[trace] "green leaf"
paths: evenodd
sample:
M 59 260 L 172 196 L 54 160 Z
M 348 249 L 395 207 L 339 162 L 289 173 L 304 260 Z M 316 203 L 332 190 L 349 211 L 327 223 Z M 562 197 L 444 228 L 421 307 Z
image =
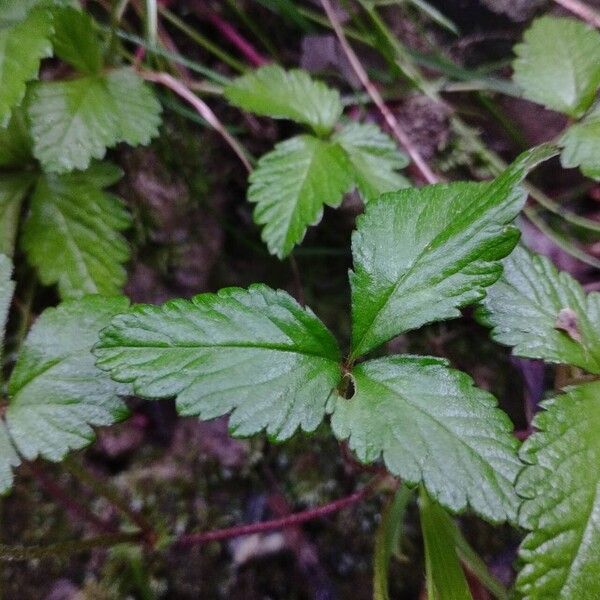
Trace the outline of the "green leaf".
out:
M 352 371 L 355 393 L 351 399 L 336 397 L 333 408 L 332 427 L 338 439 L 346 439 L 361 461 L 371 463 L 381 456 L 390 472 L 399 476 L 409 484 L 423 483 L 432 497 L 452 511 L 462 511 L 469 505 L 478 513 L 493 522 L 515 519 L 516 501 L 513 484 L 520 467 L 516 454 L 517 440 L 511 435 L 512 425 L 506 414 L 497 408 L 495 398 L 487 392 L 472 386 L 473 382 L 466 374 L 449 368 L 446 361 L 430 357 L 392 356 L 359 364 Z
M 81 72 L 89 74 L 98 74 L 103 66 L 102 51 L 92 18 L 88 13 L 72 8 L 64 8 L 59 10 L 55 10 L 53 14 L 54 33 L 52 39 L 55 54 L 64 61 L 68 63 Z
M 431 322 L 460 316 L 459 308 L 479 300 L 485 295 L 485 288 L 497 280 L 502 270 L 500 260 L 510 253 L 519 238 L 519 231 L 510 224 L 523 206 L 526 196 L 519 184 L 528 171 L 541 161 L 555 154 L 557 150 L 550 146 L 541 146 L 520 156 L 501 176 L 491 182 L 442 184 L 385 194 L 376 201 L 368 204 L 364 215 L 360 217 L 352 239 L 354 270 L 350 275 L 352 293 L 353 357 L 367 353 L 394 336 Z
M 302 308 L 287 293 L 256 284 L 248 289 L 228 288 L 214 294 L 201 294 L 190 300 L 174 300 L 160 307 L 143 305 L 133 307 L 129 313 L 115 318 L 110 327 L 104 330 L 95 352 L 99 359 L 98 366 L 109 370 L 116 381 L 133 382 L 136 393 L 147 398 L 177 397 L 178 413 L 185 416 L 197 415 L 202 419 L 210 419 L 231 412 L 229 423 L 233 434 L 246 436 L 264 429 L 277 440 L 288 439 L 298 427 L 311 432 L 321 423 L 328 398 L 340 379 L 339 352 L 335 339 L 310 309 Z
M 517 491 L 524 498 L 520 513 L 520 525 L 531 531 L 521 545 L 520 555 L 525 564 L 517 579 L 517 586 L 525 600 L 544 599 L 582 600 L 600 598 L 600 530 L 597 517 L 600 512 L 600 435 L 600 382 L 596 381 L 570 388 L 564 394 L 543 403 L 545 410 L 535 417 L 533 424 L 539 430 L 526 441 L 521 451 L 521 457 L 527 465 L 517 480 Z
M 493 328 L 490 335 L 498 342 L 512 347 L 515 355 L 578 366 L 592 373 L 600 374 L 600 293 L 594 292 L 586 295 L 580 284 L 566 272 L 559 272 L 550 260 L 519 247 L 505 262 L 503 276 L 488 292 L 477 315 L 484 324 Z
M 14 448 L 5 424 L 3 420 L 0 420 L 0 495 L 4 494 L 12 487 L 13 479 L 13 469 L 20 464 L 20 460 Z
M 67 302 L 56 308 L 49 308 L 41 315 L 31 329 L 20 353 L 9 382 L 10 400 L 5 419 L 13 441 L 20 454 L 28 460 L 41 456 L 52 461 L 60 461 L 69 450 L 82 448 L 93 440 L 94 436 L 91 426 L 108 425 L 124 418 L 128 412 L 120 397 L 130 393 L 129 387 L 112 381 L 107 374 L 95 367 L 91 348 L 98 338 L 98 332 L 107 325 L 115 314 L 126 310 L 128 306 L 127 298 L 90 296 L 83 299 Z
M 579 117 L 589 108 L 595 97 L 597 88 L 600 84 L 600 34 L 595 29 L 576 19 L 545 16 L 536 20 L 525 33 L 523 42 L 514 48 L 517 57 L 513 64 L 515 81 L 523 88 L 524 96 L 528 99 L 574 117 Z
M 102 182 L 101 176 L 108 176 L 94 167 L 88 180 L 85 173 L 40 176 L 31 201 L 30 212 L 24 226 L 22 244 L 30 263 L 38 269 L 40 280 L 46 285 L 57 284 L 62 298 L 78 297 L 90 293 L 109 295 L 119 293 L 125 281 L 126 274 L 122 264 L 129 259 L 129 249 L 126 241 L 119 232 L 130 225 L 130 216 L 119 198 L 103 191 L 97 184 Z
M 413 495 L 413 491 L 405 485 L 400 485 L 393 498 L 384 511 L 375 538 L 375 545 L 373 561 L 374 565 L 373 590 L 373 600 L 390 600 L 388 585 L 390 562 L 394 554 L 398 553 L 407 507 Z
M 8 125 L 4 128 L 0 128 L 0 167 L 7 168 L 21 167 L 30 162 L 32 158 L 31 147 L 31 142 L 29 137 L 27 125 L 23 111 L 19 109 L 12 110 L 12 115 Z
M 324 205 L 335 207 L 341 203 L 345 192 L 351 190 L 353 175 L 346 155 L 339 145 L 307 135 L 300 135 L 277 144 L 274 150 L 261 158 L 256 169 L 250 176 L 250 186 L 248 192 L 248 200 L 256 205 L 253 218 L 257 224 L 264 225 L 262 236 L 271 253 L 283 258 L 291 252 L 295 244 L 301 242 L 308 226 L 317 224 L 321 220 Z
M 5 335 L 5 328 L 9 309 L 15 285 L 11 278 L 13 268 L 12 261 L 6 256 L 0 253 L 0 351 L 2 347 Z M 3 420 L 0 419 L 0 494 L 4 493 L 11 487 L 13 478 L 12 472 L 12 468 L 19 464 L 19 460 L 11 442 Z
M 28 14 L 33 8 L 38 7 L 69 6 L 77 3 L 77 0 L 2 0 L 0 7 L 0 28 L 6 28 L 21 22 L 26 18 Z
M 40 9 L 31 12 L 23 22 L 18 22 L 8 27 L 0 28 L 0 127 L 6 127 L 9 122 L 12 108 L 21 103 L 25 94 L 27 81 L 37 78 L 41 59 L 50 56 L 52 52 L 52 47 L 49 37 L 52 31 L 52 21 L 50 12 Z
M 34 179 L 32 175 L 23 171 L 22 173 L 10 173 L 0 175 L 0 252 L 9 256 L 13 256 L 22 203 L 29 190 L 33 183 Z
M 564 168 L 572 168 L 579 167 L 583 174 L 595 180 L 600 182 L 600 104 L 588 115 L 582 121 L 571 126 L 563 136 L 561 143 L 564 147 L 561 156 L 561 162 Z
M 102 159 L 107 149 L 124 140 L 131 145 L 146 144 L 157 134 L 160 121 L 160 105 L 151 91 L 133 70 L 125 68 L 112 71 L 103 75 L 92 75 L 69 81 L 36 83 L 33 87 L 28 107 L 35 157 L 43 164 L 45 171 L 58 172 L 87 168 L 92 158 Z
M 307 72 L 300 70 L 286 71 L 278 65 L 268 65 L 235 79 L 225 90 L 225 96 L 230 103 L 247 111 L 276 118 L 289 119 L 309 126 L 319 135 L 328 134 L 341 116 L 343 109 L 338 91 L 312 79 Z
M 396 171 L 407 166 L 408 160 L 404 154 L 398 151 L 396 144 L 374 124 L 366 124 L 350 123 L 333 137 L 348 154 L 354 173 L 355 183 L 364 201 L 368 202 L 376 199 L 383 193 L 393 191 L 411 186 L 409 181 Z
M 8 314 L 14 291 L 15 285 L 11 278 L 13 269 L 13 265 L 11 259 L 4 254 L 0 254 L 0 352 L 4 342 L 6 325 Z
M 448 527 L 448 516 L 442 507 L 430 499 L 424 491 L 419 499 L 421 527 L 424 541 L 427 579 L 427 595 L 430 600 L 472 600 L 472 596 L 463 570 L 457 555 L 452 532 Z

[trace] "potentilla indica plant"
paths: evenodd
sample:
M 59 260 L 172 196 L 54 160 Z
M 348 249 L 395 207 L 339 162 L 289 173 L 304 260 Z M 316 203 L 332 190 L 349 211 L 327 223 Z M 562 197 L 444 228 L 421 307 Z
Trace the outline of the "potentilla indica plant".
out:
M 520 549 L 517 595 L 532 599 L 600 599 L 600 530 L 597 525 L 600 459 L 600 293 L 586 294 L 578 282 L 520 245 L 515 222 L 527 199 L 522 181 L 539 164 L 559 154 L 563 164 L 597 180 L 600 173 L 600 127 L 595 100 L 600 81 L 600 33 L 573 19 L 545 17 L 535 21 L 516 49 L 515 80 L 527 98 L 570 116 L 570 126 L 558 141 L 525 151 L 494 180 L 443 183 L 414 188 L 401 172 L 409 160 L 377 125 L 346 120 L 339 92 L 303 72 L 269 64 L 229 82 L 223 93 L 230 104 L 259 115 L 291 120 L 306 129 L 261 157 L 249 178 L 248 197 L 269 252 L 284 259 L 322 217 L 324 206 L 339 207 L 346 193 L 357 190 L 365 206 L 351 238 L 351 346 L 344 349 L 318 316 L 288 293 L 257 283 L 247 288 L 231 287 L 159 305 L 132 304 L 122 294 L 129 248 L 123 233 L 132 220 L 122 201 L 109 191 L 122 173 L 104 157 L 115 144 L 146 144 L 159 133 L 161 106 L 142 73 L 117 61 L 107 50 L 110 36 L 88 13 L 71 2 L 31 1 L 0 4 L 0 320 L 4 330 L 23 259 L 42 283 L 57 288 L 61 303 L 44 309 L 19 344 L 5 351 L 6 380 L 0 418 L 0 492 L 9 493 L 20 464 L 40 457 L 55 463 L 94 440 L 94 429 L 128 418 L 127 395 L 152 400 L 175 398 L 178 415 L 206 420 L 227 415 L 231 435 L 245 437 L 263 434 L 282 444 L 298 432 L 311 433 L 323 425 L 363 463 L 381 465 L 386 471 L 368 486 L 397 492 L 382 520 L 392 541 L 412 494 L 418 494 L 429 598 L 471 599 L 463 564 L 498 598 L 509 597 L 464 539 L 453 517 L 470 511 L 491 524 L 509 523 L 527 532 Z M 495 342 L 512 347 L 514 355 L 576 366 L 587 375 L 547 399 L 533 423 L 534 433 L 521 445 L 493 395 L 442 358 L 386 353 L 390 339 L 432 323 L 458 318 L 466 306 L 476 306 L 476 318 L 488 327 Z M 173 544 L 173 535 L 133 531 L 117 541 L 159 546 Z M 66 78 L 39 80 L 40 64 L 51 56 L 65 66 Z M 392 550 L 376 543 L 375 564 L 385 575 Z M 0 559 L 35 556 L 26 549 L 1 546 Z M 375 598 L 388 598 L 387 583 L 376 577 Z

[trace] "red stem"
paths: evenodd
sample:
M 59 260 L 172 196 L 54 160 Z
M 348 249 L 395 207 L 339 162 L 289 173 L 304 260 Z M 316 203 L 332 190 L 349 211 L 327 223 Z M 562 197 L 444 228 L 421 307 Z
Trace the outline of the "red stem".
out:
M 196 11 L 208 20 L 225 38 L 231 42 L 254 67 L 259 67 L 267 63 L 267 59 L 260 54 L 233 26 L 222 18 L 219 14 L 212 10 L 196 5 Z
M 205 544 L 209 542 L 222 540 L 280 529 L 294 527 L 306 522 L 329 515 L 359 502 L 369 495 L 382 477 L 377 477 L 360 490 L 344 498 L 310 509 L 277 519 L 233 527 L 183 535 L 178 538 L 173 544 L 178 547 L 185 547 Z

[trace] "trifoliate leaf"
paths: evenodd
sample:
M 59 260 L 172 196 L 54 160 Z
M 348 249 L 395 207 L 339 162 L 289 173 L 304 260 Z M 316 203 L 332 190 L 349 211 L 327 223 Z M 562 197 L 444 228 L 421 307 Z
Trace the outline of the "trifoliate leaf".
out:
M 25 171 L 20 173 L 9 173 L 0 175 L 0 252 L 9 256 L 14 254 L 15 240 L 17 234 L 22 202 L 30 188 L 34 182 L 34 177 Z
M 518 239 L 518 231 L 510 224 L 522 207 L 526 196 L 519 184 L 527 172 L 537 164 L 556 153 L 554 147 L 542 146 L 521 155 L 503 174 L 491 182 L 443 184 L 385 194 L 376 201 L 368 204 L 364 215 L 360 217 L 352 239 L 354 270 L 350 275 L 352 291 L 353 357 L 367 353 L 392 337 L 430 322 L 460 316 L 459 308 L 483 298 L 485 288 L 497 280 L 503 270 L 500 261 L 512 250 Z
M 26 83 L 37 77 L 41 59 L 50 56 L 52 52 L 52 47 L 49 37 L 52 31 L 52 20 L 51 15 L 48 11 L 41 9 L 35 9 L 28 14 L 25 20 L 0 29 L 0 128 L 8 125 L 12 108 L 20 103 L 25 95 Z
M 277 144 L 274 150 L 261 158 L 256 169 L 250 176 L 250 186 L 248 192 L 248 200 L 256 205 L 253 218 L 257 224 L 264 225 L 262 237 L 271 252 L 281 258 L 287 256 L 296 244 L 302 240 L 308 226 L 317 224 L 321 220 L 324 205 L 335 207 L 341 203 L 345 192 L 351 189 L 353 182 L 353 174 L 346 155 L 339 145 L 307 135 L 301 135 Z
M 9 404 L 5 418 L 12 440 L 21 455 L 30 460 L 39 456 L 59 462 L 69 450 L 81 448 L 91 442 L 94 436 L 91 426 L 108 425 L 125 417 L 127 410 L 120 397 L 130 393 L 129 387 L 115 382 L 104 372 L 95 367 L 91 348 L 98 338 L 98 332 L 108 325 L 113 316 L 128 309 L 127 298 L 90 296 L 83 299 L 67 302 L 56 308 L 49 308 L 38 318 L 27 337 L 9 381 Z
M 600 182 L 600 106 L 598 106 L 580 122 L 571 126 L 562 138 L 561 143 L 564 147 L 561 156 L 561 164 L 566 168 L 572 168 L 579 167 L 583 174 L 595 180 Z
M 125 239 L 119 232 L 130 225 L 130 216 L 119 198 L 102 190 L 98 185 L 109 173 L 93 167 L 88 180 L 85 173 L 40 176 L 32 197 L 30 211 L 24 226 L 22 243 L 30 263 L 38 269 L 40 280 L 46 285 L 57 284 L 62 298 L 68 298 L 97 293 L 108 295 L 119 293 L 125 281 L 125 271 L 122 264 L 129 258 L 129 249 Z
M 565 113 L 573 117 L 579 117 L 589 108 L 595 97 L 597 88 L 600 84 L 600 33 L 581 21 L 571 18 L 560 18 L 547 16 L 535 20 L 532 26 L 525 32 L 523 42 L 514 48 L 517 57 L 513 64 L 515 81 L 523 88 L 524 96 L 551 109 Z
M 338 439 L 346 439 L 361 461 L 371 463 L 383 455 L 384 463 L 391 472 L 411 484 L 422 482 L 431 496 L 452 511 L 462 511 L 468 506 L 492 522 L 514 520 L 517 502 L 513 484 L 520 467 L 516 453 L 517 441 L 511 434 L 512 426 L 506 414 L 497 408 L 495 398 L 487 392 L 474 387 L 472 381 L 466 374 L 449 368 L 446 361 L 429 357 L 393 356 L 360 363 L 353 370 L 354 395 L 349 399 L 338 396 L 333 407 L 332 427 Z
M 46 171 L 59 172 L 87 168 L 92 158 L 101 159 L 108 148 L 124 140 L 131 145 L 146 144 L 157 134 L 160 121 L 160 106 L 150 90 L 133 70 L 125 68 L 115 70 L 103 75 L 92 75 L 68 81 L 36 83 L 33 87 L 28 109 L 34 146 L 34 154 Z
M 339 93 L 320 82 L 313 80 L 307 72 L 300 70 L 287 71 L 277 65 L 267 65 L 238 78 L 225 88 L 225 96 L 229 102 L 247 111 L 276 118 L 289 119 L 309 126 L 319 135 L 328 134 L 342 114 L 342 106 Z
M 7 168 L 22 167 L 32 159 L 31 145 L 24 113 L 21 109 L 13 109 L 9 125 L 5 128 L 0 128 L 0 167 Z
M 419 500 L 420 516 L 425 552 L 427 591 L 427 597 L 433 600 L 473 600 L 468 584 L 455 547 L 453 525 L 444 509 L 430 498 L 427 493 L 423 491 Z
M 600 374 L 600 293 L 594 292 L 586 295 L 580 284 L 566 272 L 559 272 L 550 260 L 519 247 L 504 261 L 504 273 L 500 280 L 490 288 L 477 315 L 483 323 L 493 328 L 491 335 L 498 342 L 513 347 L 514 354 L 525 357 L 543 359 L 547 361 L 574 365 L 596 374 Z
M 355 183 L 364 201 L 368 202 L 377 198 L 381 194 L 410 186 L 409 181 L 396 171 L 407 166 L 408 160 L 404 154 L 398 151 L 396 144 L 374 124 L 364 124 L 352 123 L 345 127 L 333 137 L 343 148 L 348 155 L 354 171 Z
M 178 413 L 186 416 L 197 415 L 202 419 L 211 419 L 231 412 L 229 423 L 231 431 L 237 435 L 249 435 L 264 430 L 279 441 L 289 438 L 299 426 L 305 431 L 313 431 L 322 422 L 328 397 L 340 380 L 339 353 L 335 339 L 311 310 L 303 308 L 284 292 L 257 285 L 248 289 L 228 288 L 214 294 L 201 294 L 190 300 L 174 300 L 160 307 L 143 305 L 133 307 L 129 313 L 116 317 L 109 328 L 104 330 L 95 352 L 99 359 L 98 366 L 109 371 L 117 381 L 132 382 L 137 394 L 149 398 L 177 397 Z
M 89 74 L 96 74 L 100 72 L 103 63 L 102 56 L 102 49 L 94 25 L 92 17 L 86 12 L 69 7 L 54 11 L 54 32 L 52 39 L 55 54 L 64 61 L 70 64 L 81 72 Z
M 527 465 L 517 480 L 517 491 L 524 499 L 520 511 L 520 525 L 531 531 L 521 545 L 520 555 L 525 564 L 518 577 L 517 586 L 525 600 L 551 599 L 572 600 L 591 600 L 600 597 L 600 528 L 598 524 L 600 509 L 600 435 L 600 382 L 596 381 L 569 388 L 567 393 L 543 403 L 545 409 L 535 417 L 533 424 L 539 430 L 526 441 L 521 451 L 521 457 Z

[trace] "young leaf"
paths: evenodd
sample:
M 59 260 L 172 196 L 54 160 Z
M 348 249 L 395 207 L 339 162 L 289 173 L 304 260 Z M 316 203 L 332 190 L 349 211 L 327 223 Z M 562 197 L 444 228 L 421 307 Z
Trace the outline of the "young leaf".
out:
M 327 399 L 340 380 L 339 353 L 335 339 L 311 310 L 300 307 L 287 293 L 256 284 L 248 289 L 228 288 L 214 294 L 201 294 L 190 300 L 174 300 L 160 307 L 143 305 L 133 307 L 129 313 L 115 318 L 110 327 L 105 329 L 95 350 L 100 368 L 108 369 L 115 380 L 133 383 L 136 393 L 147 398 L 177 397 L 178 412 L 184 416 L 197 415 L 202 419 L 210 419 L 230 412 L 230 430 L 237 435 L 250 435 L 264 429 L 277 440 L 288 439 L 299 426 L 305 431 L 313 431 L 322 421 Z
M 88 74 L 98 74 L 102 67 L 102 49 L 97 36 L 91 16 L 86 12 L 72 8 L 64 8 L 59 10 L 55 10 L 53 14 L 54 33 L 52 39 L 55 54 L 64 61 L 68 63 L 81 72 Z
M 355 183 L 364 201 L 368 202 L 376 199 L 383 193 L 409 187 L 409 181 L 396 171 L 407 166 L 408 160 L 404 154 L 398 151 L 396 144 L 374 124 L 366 124 L 350 123 L 332 138 L 338 142 L 347 153 L 354 171 Z
M 520 525 L 531 531 L 521 545 L 520 555 L 525 564 L 518 577 L 517 586 L 525 600 L 559 598 L 567 600 L 600 598 L 600 530 L 598 526 L 600 477 L 600 436 L 600 382 L 596 381 L 570 388 L 564 394 L 543 403 L 545 410 L 535 417 L 533 424 L 540 431 L 532 435 L 522 446 L 521 457 L 527 465 L 517 480 L 517 491 L 525 499 L 520 510 Z
M 131 145 L 146 144 L 157 134 L 160 121 L 160 105 L 151 91 L 133 70 L 125 68 L 115 70 L 103 75 L 92 75 L 69 81 L 36 83 L 33 87 L 28 107 L 35 157 L 43 164 L 45 171 L 58 172 L 87 168 L 92 158 L 101 159 L 108 148 L 123 140 Z
M 49 37 L 52 31 L 52 20 L 49 12 L 41 9 L 35 9 L 30 12 L 23 22 L 17 22 L 9 26 L 0 29 L 0 127 L 6 127 L 9 122 L 12 108 L 20 103 L 25 95 L 26 83 L 37 77 L 41 59 L 50 56 L 52 52 L 52 47 Z
M 5 418 L 12 440 L 21 455 L 30 461 L 38 456 L 59 462 L 69 450 L 81 448 L 88 444 L 94 436 L 91 426 L 108 425 L 125 417 L 127 410 L 120 397 L 129 393 L 129 387 L 112 381 L 107 374 L 95 367 L 91 348 L 98 338 L 98 332 L 108 324 L 112 316 L 127 309 L 127 298 L 90 296 L 82 299 L 65 303 L 56 308 L 48 308 L 33 325 L 20 353 L 8 385 L 10 399 Z
M 15 241 L 18 229 L 18 224 L 22 202 L 34 181 L 34 177 L 27 172 L 2 174 L 0 178 L 0 252 L 8 256 L 13 256 Z
M 561 156 L 561 164 L 566 168 L 572 168 L 579 167 L 583 174 L 595 180 L 600 182 L 600 104 L 580 122 L 573 125 L 567 130 L 561 141 L 563 148 Z
M 596 374 L 600 374 L 600 293 L 594 292 L 586 295 L 580 284 L 566 272 L 559 272 L 550 260 L 519 247 L 504 263 L 504 275 L 489 291 L 477 315 L 483 323 L 493 328 L 491 334 L 495 341 L 513 347 L 514 354 L 529 358 L 537 358 L 552 362 L 574 365 Z
M 524 96 L 551 109 L 565 113 L 573 117 L 579 117 L 589 108 L 595 97 L 597 88 L 600 84 L 600 34 L 593 28 L 578 20 L 571 18 L 560 18 L 547 16 L 535 20 L 533 24 L 525 33 L 523 42 L 514 48 L 517 57 L 513 64 L 515 81 L 523 88 Z
M 353 348 L 352 353 L 354 357 L 367 353 L 394 336 L 430 322 L 460 316 L 459 308 L 483 298 L 485 288 L 497 280 L 502 270 L 500 260 L 510 253 L 519 238 L 518 230 L 510 224 L 522 208 L 526 195 L 519 185 L 526 173 L 537 164 L 555 154 L 556 150 L 549 146 L 541 146 L 521 155 L 501 176 L 491 182 L 443 184 L 385 194 L 376 201 L 368 204 L 364 215 L 360 217 L 352 239 L 354 270 L 350 275 L 352 292 Z
M 428 600 L 472 600 L 472 596 L 463 570 L 456 552 L 453 536 L 448 527 L 448 516 L 442 507 L 430 499 L 426 492 L 422 492 L 419 501 L 421 526 L 425 549 Z
M 449 368 L 446 361 L 430 357 L 394 356 L 362 363 L 353 369 L 355 395 L 349 399 L 338 396 L 333 405 L 332 427 L 338 439 L 346 439 L 361 461 L 371 463 L 382 455 L 388 470 L 410 484 L 422 482 L 432 497 L 452 511 L 462 511 L 469 505 L 479 514 L 495 523 L 515 518 L 516 500 L 513 484 L 520 467 L 516 454 L 517 441 L 511 434 L 512 426 L 507 416 L 497 408 L 495 398 L 489 393 L 474 387 L 472 381 L 466 374 Z
M 58 284 L 61 297 L 68 298 L 94 293 L 109 295 L 120 292 L 126 275 L 122 264 L 129 258 L 129 249 L 125 239 L 119 232 L 130 225 L 130 216 L 119 198 L 102 190 L 98 185 L 109 173 L 93 167 L 88 180 L 85 173 L 40 176 L 31 201 L 30 213 L 24 226 L 22 244 L 30 263 L 38 269 L 40 280 L 46 285 Z
M 343 109 L 338 91 L 330 88 L 323 83 L 313 80 L 307 72 L 298 69 L 287 71 L 277 65 L 268 65 L 235 79 L 225 90 L 225 96 L 230 103 L 247 111 L 276 118 L 289 119 L 309 126 L 319 135 L 324 135 L 330 132 L 340 117 Z
M 256 169 L 250 176 L 250 186 L 248 192 L 248 200 L 256 205 L 254 216 L 256 224 L 264 225 L 262 237 L 271 252 L 281 258 L 287 256 L 296 244 L 302 240 L 308 226 L 317 224 L 321 220 L 324 205 L 335 207 L 341 203 L 345 192 L 351 190 L 353 174 L 346 155 L 338 144 L 326 141 L 307 135 L 300 135 L 277 144 L 274 150 L 261 158 Z

